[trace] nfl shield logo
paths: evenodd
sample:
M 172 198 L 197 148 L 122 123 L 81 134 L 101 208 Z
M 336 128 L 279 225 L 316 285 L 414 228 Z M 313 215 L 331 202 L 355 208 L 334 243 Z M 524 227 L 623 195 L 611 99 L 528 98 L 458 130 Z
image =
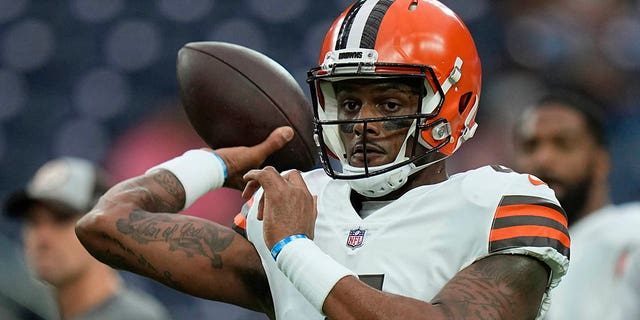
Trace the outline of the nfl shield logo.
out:
M 347 241 L 347 246 L 348 246 L 354 249 L 359 247 L 362 246 L 364 237 L 366 232 L 367 231 L 362 229 L 358 228 L 356 229 L 350 230 Z

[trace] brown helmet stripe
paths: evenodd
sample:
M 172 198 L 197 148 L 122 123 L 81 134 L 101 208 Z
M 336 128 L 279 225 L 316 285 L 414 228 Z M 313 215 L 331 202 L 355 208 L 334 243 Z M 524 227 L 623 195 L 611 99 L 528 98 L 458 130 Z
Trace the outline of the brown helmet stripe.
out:
M 366 22 L 362 35 L 360 44 L 360 48 L 374 49 L 378 31 L 382 22 L 383 18 L 389 7 L 393 4 L 394 0 L 380 0 L 375 6 L 371 12 Z

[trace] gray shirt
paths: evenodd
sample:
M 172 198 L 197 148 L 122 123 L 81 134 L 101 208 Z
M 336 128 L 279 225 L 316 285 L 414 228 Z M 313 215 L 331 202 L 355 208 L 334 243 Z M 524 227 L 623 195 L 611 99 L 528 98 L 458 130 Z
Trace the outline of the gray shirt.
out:
M 144 292 L 127 288 L 122 288 L 116 294 L 90 310 L 86 313 L 72 319 L 73 320 L 158 320 L 167 320 L 171 319 L 169 312 L 156 300 L 148 294 Z

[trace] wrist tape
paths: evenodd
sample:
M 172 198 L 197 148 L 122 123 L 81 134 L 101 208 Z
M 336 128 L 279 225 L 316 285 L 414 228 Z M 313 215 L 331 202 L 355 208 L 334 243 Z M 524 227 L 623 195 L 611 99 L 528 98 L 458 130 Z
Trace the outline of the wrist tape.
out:
M 325 300 L 331 290 L 340 279 L 350 275 L 357 277 L 355 273 L 340 264 L 326 254 L 311 240 L 306 237 L 295 237 L 283 245 L 277 255 L 276 263 L 278 267 L 283 273 L 294 285 L 298 290 L 318 311 L 324 315 L 322 308 Z
M 227 169 L 223 160 L 217 155 L 208 151 L 202 150 L 189 150 L 182 155 L 153 167 L 146 171 L 146 174 L 159 169 L 168 170 L 177 177 L 184 189 L 185 193 L 185 204 L 183 209 L 187 208 L 199 198 L 208 192 L 222 187 L 227 176 Z

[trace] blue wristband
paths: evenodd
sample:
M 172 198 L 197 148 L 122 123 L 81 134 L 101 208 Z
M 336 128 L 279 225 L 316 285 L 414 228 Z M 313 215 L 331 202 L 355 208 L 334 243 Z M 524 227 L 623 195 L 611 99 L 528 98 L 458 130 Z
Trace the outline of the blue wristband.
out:
M 218 155 L 216 153 L 212 153 L 219 161 L 221 163 L 223 170 L 224 178 L 226 179 L 228 175 L 228 172 L 226 164 L 222 158 Z
M 281 252 L 285 245 L 296 239 L 303 238 L 309 238 L 304 234 L 295 234 L 284 238 L 276 243 L 271 250 L 271 254 L 274 260 L 276 260 L 280 252 Z

